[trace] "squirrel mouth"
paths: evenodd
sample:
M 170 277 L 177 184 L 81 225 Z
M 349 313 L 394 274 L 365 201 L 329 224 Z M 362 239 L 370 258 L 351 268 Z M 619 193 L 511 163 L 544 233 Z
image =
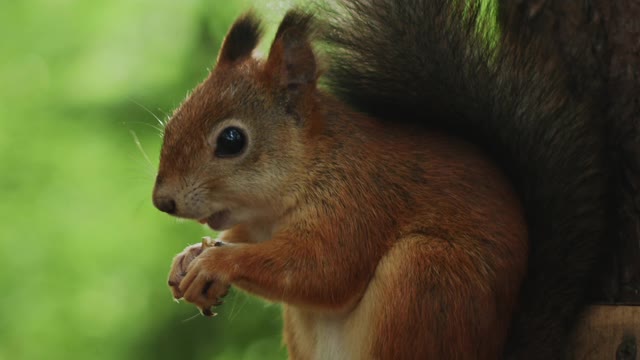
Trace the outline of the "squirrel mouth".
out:
M 212 229 L 216 231 L 220 231 L 225 229 L 228 221 L 230 217 L 230 211 L 226 209 L 226 210 L 219 211 L 209 216 L 209 217 L 198 220 L 201 224 L 206 224 Z

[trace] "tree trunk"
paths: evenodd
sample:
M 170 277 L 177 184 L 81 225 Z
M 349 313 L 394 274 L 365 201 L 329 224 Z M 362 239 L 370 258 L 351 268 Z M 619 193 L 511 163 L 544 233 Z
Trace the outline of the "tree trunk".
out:
M 611 254 L 600 275 L 601 279 L 594 290 L 594 302 L 613 304 L 640 304 L 640 2 L 636 0 L 577 0 L 573 1 L 551 0 L 500 0 L 500 20 L 510 33 L 524 41 L 533 37 L 545 39 L 565 64 L 576 96 L 593 99 L 594 110 L 602 121 L 603 131 L 607 133 L 608 145 L 607 149 L 611 179 L 610 226 L 608 234 Z

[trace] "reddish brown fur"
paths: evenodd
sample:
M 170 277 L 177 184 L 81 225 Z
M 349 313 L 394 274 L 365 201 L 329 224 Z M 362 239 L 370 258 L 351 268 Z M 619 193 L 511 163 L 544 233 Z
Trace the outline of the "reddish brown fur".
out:
M 170 277 L 181 284 L 174 287 L 174 294 L 208 310 L 229 283 L 266 299 L 285 303 L 285 340 L 293 359 L 328 358 L 402 359 L 409 358 L 459 359 L 464 358 L 493 359 L 500 358 L 526 264 L 528 250 L 526 228 L 519 202 L 502 174 L 474 147 L 441 134 L 406 128 L 389 128 L 350 109 L 316 88 L 317 71 L 305 29 L 283 31 L 289 38 L 277 37 L 266 63 L 249 57 L 227 64 L 224 60 L 184 103 L 167 126 L 155 196 L 172 196 L 179 205 L 176 215 L 201 220 L 219 209 L 207 204 L 221 203 L 240 215 L 221 238 L 232 245 L 206 249 L 189 265 L 189 272 L 183 279 L 177 257 Z M 208 137 L 228 118 L 249 130 L 251 141 L 247 153 L 238 159 L 216 159 Z

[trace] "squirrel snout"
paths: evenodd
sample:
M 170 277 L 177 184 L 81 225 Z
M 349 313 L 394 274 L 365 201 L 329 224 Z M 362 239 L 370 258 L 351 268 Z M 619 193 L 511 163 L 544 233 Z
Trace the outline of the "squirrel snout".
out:
M 166 197 L 157 197 L 153 196 L 153 202 L 156 208 L 157 208 L 161 211 L 170 214 L 175 214 L 176 210 L 176 203 L 172 198 Z

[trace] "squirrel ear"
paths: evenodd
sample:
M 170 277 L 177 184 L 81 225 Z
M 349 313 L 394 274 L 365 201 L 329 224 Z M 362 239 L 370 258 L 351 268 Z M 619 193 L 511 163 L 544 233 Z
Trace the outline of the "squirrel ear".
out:
M 218 58 L 218 64 L 231 63 L 244 58 L 248 57 L 257 45 L 262 34 L 260 23 L 253 12 L 247 12 L 236 20 L 225 37 Z
M 275 39 L 271 47 L 266 66 L 266 70 L 271 79 L 276 82 L 276 86 L 282 87 L 291 90 L 298 90 L 302 87 L 310 86 L 315 86 L 317 78 L 317 70 L 316 59 L 310 43 L 310 39 L 312 16 L 297 10 L 289 10 L 285 16 L 276 32 Z

